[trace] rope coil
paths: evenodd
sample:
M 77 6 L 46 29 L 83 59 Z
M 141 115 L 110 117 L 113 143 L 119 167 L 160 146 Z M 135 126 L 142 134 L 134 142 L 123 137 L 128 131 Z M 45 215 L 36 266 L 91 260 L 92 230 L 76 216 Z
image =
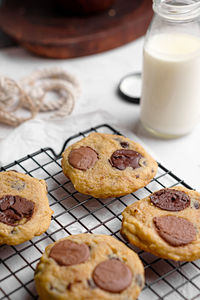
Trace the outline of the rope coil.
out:
M 50 118 L 62 118 L 70 114 L 73 110 L 76 100 L 80 95 L 80 85 L 76 78 L 62 69 L 58 68 L 52 68 L 50 69 L 38 70 L 18 82 L 12 79 L 0 75 L 0 122 L 12 126 L 17 126 L 22 123 L 33 118 L 40 112 L 47 112 L 56 111 Z M 47 101 L 47 97 L 48 93 L 52 93 L 56 94 L 56 101 Z M 20 109 L 26 109 L 29 114 L 28 116 L 20 115 L 18 111 Z

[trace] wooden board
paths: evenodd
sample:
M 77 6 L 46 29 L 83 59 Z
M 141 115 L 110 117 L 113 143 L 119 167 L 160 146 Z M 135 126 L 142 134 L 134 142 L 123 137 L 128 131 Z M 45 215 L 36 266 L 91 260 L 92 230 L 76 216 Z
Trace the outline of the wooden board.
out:
M 3 2 L 0 8 L 0 28 L 8 34 L 24 47 L 30 51 L 38 55 L 54 58 L 69 58 L 93 54 L 114 48 L 129 42 L 139 37 L 145 33 L 152 17 L 152 0 L 117 0 L 111 9 L 99 14 L 87 16 L 71 16 L 60 12 L 55 9 L 55 2 L 48 0 L 43 0 L 39 1 L 33 0 L 8 0 Z

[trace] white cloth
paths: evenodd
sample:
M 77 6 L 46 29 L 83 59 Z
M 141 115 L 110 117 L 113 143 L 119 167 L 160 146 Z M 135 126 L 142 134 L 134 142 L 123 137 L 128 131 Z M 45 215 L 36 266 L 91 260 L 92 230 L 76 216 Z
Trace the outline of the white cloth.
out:
M 113 116 L 105 111 L 95 111 L 90 113 L 71 116 L 66 119 L 60 120 L 44 120 L 36 119 L 28 121 L 22 124 L 18 127 L 13 130 L 7 137 L 0 142 L 0 165 L 3 166 L 21 158 L 38 150 L 45 147 L 50 147 L 57 153 L 59 153 L 66 139 L 73 135 L 101 124 L 107 123 L 111 125 L 115 128 L 122 131 L 124 135 L 128 135 L 129 137 L 142 143 L 134 134 L 124 128 L 120 128 L 119 125 Z

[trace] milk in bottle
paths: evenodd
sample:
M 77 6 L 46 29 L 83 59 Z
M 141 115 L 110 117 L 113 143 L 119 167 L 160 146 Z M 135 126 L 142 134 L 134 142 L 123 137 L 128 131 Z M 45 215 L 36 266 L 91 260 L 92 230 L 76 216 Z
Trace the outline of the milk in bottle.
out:
M 143 56 L 143 76 L 140 119 L 146 129 L 158 135 L 165 137 L 174 137 L 186 134 L 192 130 L 200 117 L 200 25 L 195 28 L 194 20 L 198 23 L 197 19 L 190 16 L 189 20 L 174 20 L 175 17 L 172 13 L 172 21 L 166 13 L 166 16 L 159 16 L 159 24 L 162 25 L 161 19 L 164 19 L 164 30 L 154 30 L 154 33 L 149 35 L 145 42 Z M 161 6 L 165 2 L 161 0 Z

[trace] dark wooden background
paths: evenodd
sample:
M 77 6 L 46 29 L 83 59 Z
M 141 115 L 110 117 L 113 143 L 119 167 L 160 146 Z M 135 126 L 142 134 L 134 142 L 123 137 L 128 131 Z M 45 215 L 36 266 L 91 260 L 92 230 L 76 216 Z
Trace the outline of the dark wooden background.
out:
M 152 7 L 152 0 L 115 0 L 114 5 L 109 9 L 98 14 L 83 16 L 70 15 L 55 8 L 55 0 L 4 0 L 0 2 L 0 29 L 9 35 L 13 39 L 9 39 L 5 34 L 0 34 L 0 44 L 5 45 L 13 45 L 15 41 L 28 50 L 38 55 L 55 58 L 68 58 L 88 55 L 105 51 L 122 45 L 132 41 L 137 38 L 145 34 L 153 14 Z

